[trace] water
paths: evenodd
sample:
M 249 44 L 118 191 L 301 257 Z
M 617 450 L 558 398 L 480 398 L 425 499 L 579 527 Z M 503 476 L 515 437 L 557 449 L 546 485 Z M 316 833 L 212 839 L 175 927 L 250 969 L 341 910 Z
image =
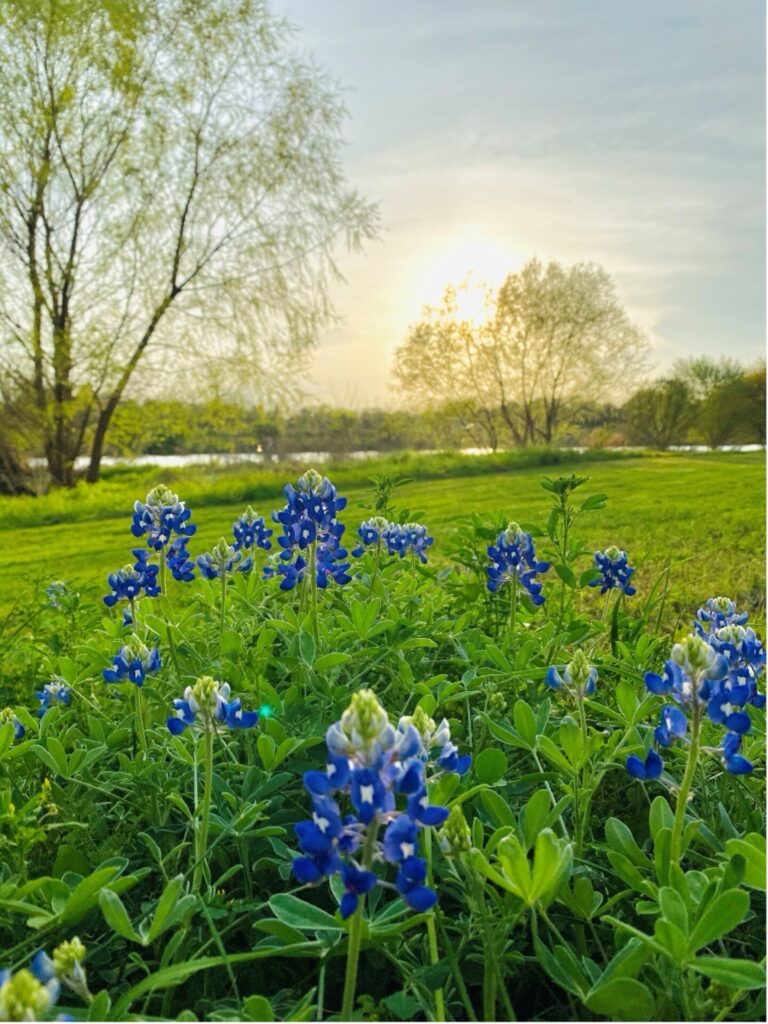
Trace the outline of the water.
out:
M 307 451 L 287 453 L 283 456 L 273 453 L 200 453 L 160 455 L 148 454 L 129 457 L 102 457 L 102 467 L 125 466 L 154 466 L 172 468 L 182 468 L 196 465 L 219 466 L 276 465 L 282 462 L 309 464 L 322 464 L 338 457 L 354 460 L 361 460 L 399 453 L 374 450 L 360 450 L 345 453 L 341 456 L 325 451 Z M 714 450 L 725 452 L 751 452 L 764 450 L 764 446 L 757 444 L 721 446 Z M 672 445 L 666 450 L 678 452 L 707 452 L 711 450 L 706 445 Z M 491 454 L 491 448 L 469 447 L 458 450 L 459 454 L 474 456 Z M 80 471 L 86 469 L 89 463 L 88 456 L 80 456 L 75 461 L 75 470 Z M 556 450 L 567 452 L 585 453 L 591 450 L 584 446 L 570 446 Z M 35 467 L 44 467 L 46 463 L 44 458 L 30 458 L 29 465 Z M 628 452 L 645 450 L 637 447 L 617 446 L 611 451 Z M 439 450 L 424 450 L 415 454 L 437 454 Z

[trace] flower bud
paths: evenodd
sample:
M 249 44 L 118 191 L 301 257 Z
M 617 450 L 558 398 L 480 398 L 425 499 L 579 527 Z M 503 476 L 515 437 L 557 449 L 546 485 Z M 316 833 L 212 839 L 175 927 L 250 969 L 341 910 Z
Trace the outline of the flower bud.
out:
M 179 497 L 166 486 L 161 484 L 157 486 L 148 493 L 145 504 L 152 509 L 157 509 L 169 506 L 173 506 L 179 503 Z
M 33 1021 L 42 1019 L 51 1004 L 51 992 L 28 970 L 23 968 L 6 980 L 0 987 L 0 1020 L 11 1021 Z
M 438 840 L 441 848 L 446 856 L 457 856 L 470 850 L 471 846 L 471 833 L 461 809 L 458 805 L 452 808 L 444 825 L 438 834 Z
M 706 640 L 697 634 L 692 634 L 684 638 L 681 642 L 674 645 L 671 652 L 671 658 L 678 664 L 691 676 L 703 674 L 712 667 L 717 658 L 717 654 Z
M 320 488 L 323 483 L 324 478 L 316 469 L 312 468 L 304 473 L 297 481 L 299 490 L 304 493 L 310 493 L 315 492 Z

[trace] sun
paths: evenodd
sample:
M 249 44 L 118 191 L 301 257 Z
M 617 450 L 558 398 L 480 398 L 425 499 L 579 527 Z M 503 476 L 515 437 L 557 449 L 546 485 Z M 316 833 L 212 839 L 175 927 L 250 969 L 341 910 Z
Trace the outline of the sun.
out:
M 418 298 L 419 307 L 439 302 L 447 286 L 467 284 L 468 288 L 458 294 L 459 316 L 471 320 L 481 320 L 485 313 L 485 290 L 482 286 L 498 287 L 507 275 L 519 265 L 520 257 L 512 251 L 492 242 L 476 238 L 463 238 L 425 256 L 424 263 L 431 256 L 422 278 Z

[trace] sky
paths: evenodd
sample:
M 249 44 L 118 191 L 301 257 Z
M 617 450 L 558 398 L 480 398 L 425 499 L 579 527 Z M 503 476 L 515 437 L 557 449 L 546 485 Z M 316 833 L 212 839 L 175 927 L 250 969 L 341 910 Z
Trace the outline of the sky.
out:
M 751 364 L 763 356 L 765 340 L 765 26 L 762 0 L 372 0 L 273 0 L 272 7 L 296 25 L 295 48 L 314 57 L 342 85 L 349 114 L 343 160 L 348 179 L 381 210 L 381 238 L 340 260 L 345 279 L 331 295 L 340 319 L 321 336 L 312 373 L 312 387 L 319 399 L 355 407 L 397 404 L 391 377 L 393 354 L 426 303 L 437 301 L 446 285 L 466 279 L 495 284 L 530 258 L 598 262 L 612 274 L 629 314 L 647 331 L 657 374 L 666 371 L 677 358 L 700 354 L 732 356 Z

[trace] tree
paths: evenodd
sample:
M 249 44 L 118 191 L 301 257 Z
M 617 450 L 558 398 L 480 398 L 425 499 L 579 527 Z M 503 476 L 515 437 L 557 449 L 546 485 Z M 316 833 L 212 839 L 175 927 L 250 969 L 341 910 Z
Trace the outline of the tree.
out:
M 292 358 L 313 343 L 319 326 L 331 316 L 327 285 L 338 275 L 332 254 L 339 238 L 354 247 L 374 232 L 375 211 L 347 186 L 338 161 L 344 111 L 334 82 L 288 49 L 288 26 L 270 13 L 265 0 L 5 0 L 0 11 L 0 364 L 31 411 L 54 482 L 72 484 L 74 460 L 87 444 L 90 449 L 89 481 L 97 478 L 107 430 L 128 386 L 140 392 L 162 374 L 185 386 L 193 369 L 208 359 L 244 394 L 289 382 Z
M 695 408 L 687 385 L 681 380 L 670 378 L 641 389 L 624 405 L 624 413 L 629 443 L 665 448 L 671 445 L 684 443 L 695 414 Z
M 477 322 L 459 316 L 459 290 L 449 287 L 440 308 L 426 309 L 422 320 L 411 328 L 405 344 L 397 349 L 394 374 L 401 391 L 423 403 L 448 403 L 463 410 L 464 420 L 481 424 L 493 448 L 502 429 L 514 444 L 551 443 L 566 410 L 573 412 L 595 401 L 615 401 L 623 396 L 644 367 L 648 345 L 640 329 L 631 323 L 618 297 L 614 283 L 605 270 L 592 264 L 578 264 L 569 268 L 532 259 L 519 271 L 509 274 L 497 294 L 486 301 L 486 317 Z
M 703 401 L 721 386 L 742 379 L 743 369 L 737 361 L 727 357 L 716 359 L 706 356 L 676 360 L 673 366 L 673 376 L 687 385 L 692 401 Z
M 399 389 L 423 408 L 433 409 L 441 407 L 457 417 L 476 445 L 489 447 L 495 451 L 499 442 L 499 406 L 500 400 L 498 383 L 495 376 L 495 340 L 490 332 L 488 319 L 479 323 L 461 313 L 462 299 L 468 290 L 468 284 L 458 286 L 447 286 L 439 306 L 424 306 L 421 320 L 410 328 L 406 342 L 396 350 L 393 372 Z

